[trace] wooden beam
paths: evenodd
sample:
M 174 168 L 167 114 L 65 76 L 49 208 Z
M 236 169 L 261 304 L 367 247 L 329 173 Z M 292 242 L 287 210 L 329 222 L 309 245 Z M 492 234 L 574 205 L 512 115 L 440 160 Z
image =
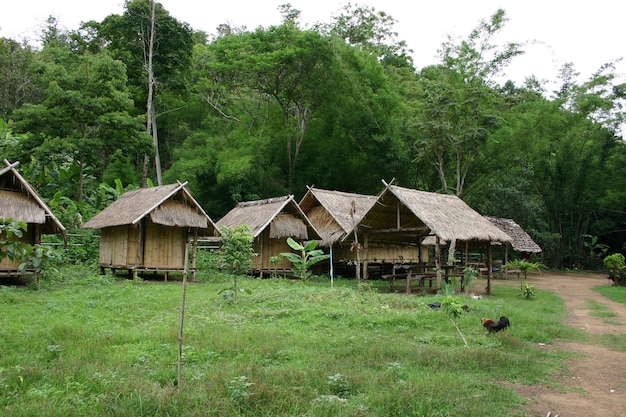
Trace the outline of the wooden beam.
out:
M 379 229 L 371 229 L 371 232 L 378 233 L 398 233 L 419 232 L 427 232 L 430 230 L 426 227 L 420 227 L 395 228 Z

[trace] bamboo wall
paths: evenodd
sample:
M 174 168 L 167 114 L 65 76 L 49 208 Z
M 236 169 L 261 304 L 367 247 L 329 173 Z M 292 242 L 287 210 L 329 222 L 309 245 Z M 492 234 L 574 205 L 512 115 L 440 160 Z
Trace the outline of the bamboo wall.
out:
M 168 227 L 155 224 L 147 220 L 144 249 L 144 267 L 158 269 L 184 269 L 184 260 L 187 232 L 186 228 L 174 227 Z
M 371 246 L 360 252 L 361 261 L 384 263 L 398 263 L 407 262 L 411 263 L 424 262 L 428 262 L 428 247 L 421 246 L 421 253 L 420 255 L 420 247 L 412 246 L 385 245 L 387 246 Z M 350 251 L 349 246 L 333 247 L 333 261 L 337 262 L 345 260 L 356 260 L 356 254 Z
M 274 239 L 269 237 L 269 227 L 254 241 L 254 251 L 259 255 L 252 258 L 252 270 L 271 269 L 291 269 L 291 262 L 282 256 L 278 265 L 272 265 L 270 261 L 271 257 L 279 255 L 282 252 L 291 252 L 292 250 L 288 245 L 286 239 Z
M 187 228 L 169 227 L 155 224 L 148 220 L 143 222 L 141 226 L 137 225 L 129 225 L 106 228 L 101 231 L 99 261 L 101 267 L 158 269 L 165 270 L 184 270 L 184 254 L 187 235 Z
M 102 267 L 128 267 L 141 265 L 143 262 L 142 256 L 143 252 L 141 249 L 143 239 L 141 229 L 138 225 L 126 225 L 122 226 L 112 227 L 102 229 L 101 233 L 99 255 L 99 262 Z

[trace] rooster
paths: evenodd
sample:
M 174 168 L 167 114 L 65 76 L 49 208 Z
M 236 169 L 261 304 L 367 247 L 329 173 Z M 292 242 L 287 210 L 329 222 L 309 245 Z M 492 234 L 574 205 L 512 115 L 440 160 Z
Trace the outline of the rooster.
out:
M 481 321 L 482 325 L 491 333 L 498 332 L 504 330 L 510 326 L 510 322 L 508 318 L 503 316 L 504 317 L 500 317 L 499 321 L 497 322 L 490 318 L 483 318 Z

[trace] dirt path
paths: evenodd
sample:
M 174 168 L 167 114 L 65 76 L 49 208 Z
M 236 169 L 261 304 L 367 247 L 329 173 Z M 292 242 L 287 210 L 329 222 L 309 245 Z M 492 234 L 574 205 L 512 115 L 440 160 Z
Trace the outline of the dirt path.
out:
M 626 416 L 626 353 L 618 352 L 602 346 L 594 335 L 619 334 L 626 332 L 626 305 L 614 302 L 592 290 L 592 287 L 610 285 L 606 275 L 592 275 L 568 274 L 558 275 L 545 273 L 541 275 L 531 275 L 527 281 L 539 289 L 552 291 L 565 301 L 567 312 L 565 324 L 582 330 L 588 334 L 588 340 L 584 343 L 558 341 L 544 348 L 574 352 L 582 356 L 569 360 L 569 368 L 557 377 L 562 389 L 547 388 L 543 386 L 517 386 L 518 392 L 529 400 L 529 416 L 545 417 L 550 411 L 552 416 L 569 417 L 611 417 Z M 604 306 L 601 312 L 609 312 L 616 315 L 608 319 L 591 314 L 594 306 Z M 506 286 L 512 281 L 504 281 Z

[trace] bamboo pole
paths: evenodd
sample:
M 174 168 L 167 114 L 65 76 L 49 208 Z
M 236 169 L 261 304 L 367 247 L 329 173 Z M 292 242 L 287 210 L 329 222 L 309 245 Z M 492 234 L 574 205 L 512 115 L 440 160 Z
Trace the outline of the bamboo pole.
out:
M 187 267 L 189 251 L 187 243 L 185 247 L 183 279 L 182 288 L 182 292 L 181 309 L 179 329 L 178 342 L 178 362 L 177 366 L 178 382 L 177 387 L 180 389 L 182 385 L 182 355 L 183 333 L 185 306 L 186 291 L 187 277 L 188 267 Z
M 491 294 L 491 281 L 493 277 L 492 264 L 492 249 L 491 244 L 488 240 L 487 245 L 487 270 L 488 268 L 487 275 L 487 285 L 486 292 L 487 294 Z
M 198 239 L 198 229 L 194 227 L 194 237 L 192 249 L 192 275 L 191 282 L 195 281 L 196 277 L 197 263 L 197 251 L 198 245 L 197 247 Z

